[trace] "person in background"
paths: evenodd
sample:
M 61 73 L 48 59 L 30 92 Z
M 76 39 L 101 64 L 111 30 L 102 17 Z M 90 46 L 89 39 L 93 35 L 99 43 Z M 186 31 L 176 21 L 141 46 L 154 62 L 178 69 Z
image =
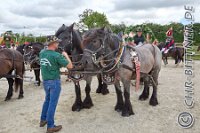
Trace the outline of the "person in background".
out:
M 167 53 L 171 48 L 175 47 L 175 44 L 173 36 L 173 29 L 171 26 L 170 28 L 166 33 L 166 38 L 167 36 L 166 42 L 164 47 L 161 51 L 165 53 Z
M 10 43 L 12 49 L 15 49 L 15 44 L 13 40 L 11 40 Z
M 41 51 L 39 56 L 40 58 L 41 74 L 42 72 L 43 83 L 45 94 L 45 100 L 43 104 L 41 116 L 40 121 L 40 127 L 44 127 L 47 123 L 47 133 L 51 133 L 59 131 L 63 128 L 62 127 L 61 125 L 56 126 L 54 122 L 54 117 L 56 109 L 60 94 L 61 89 L 60 72 L 60 68 L 63 67 L 67 67 L 68 69 L 72 69 L 73 67 L 72 63 L 67 53 L 66 52 L 62 52 L 62 54 L 59 53 L 55 51 L 58 48 L 59 40 L 56 40 L 49 43 L 47 49 Z
M 145 39 L 142 33 L 142 28 L 140 27 L 138 27 L 136 32 L 138 33 L 134 36 L 134 44 L 137 45 L 140 43 L 144 43 Z

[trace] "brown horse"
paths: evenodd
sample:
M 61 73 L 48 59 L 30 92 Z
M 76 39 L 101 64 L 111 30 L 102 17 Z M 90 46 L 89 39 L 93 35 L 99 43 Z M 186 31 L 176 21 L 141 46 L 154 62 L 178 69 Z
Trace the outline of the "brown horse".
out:
M 18 90 L 19 87 L 20 89 L 20 90 L 18 98 L 19 99 L 23 98 L 23 77 L 25 69 L 23 59 L 23 57 L 20 52 L 16 51 L 17 50 L 5 49 L 1 49 L 0 52 L 0 67 L 1 65 L 0 74 L 0 78 L 6 77 L 5 78 L 7 79 L 9 86 L 9 87 L 5 101 L 10 100 L 13 94 L 13 84 L 15 80 L 15 92 L 19 91 Z
M 178 64 L 181 60 L 183 63 L 184 59 L 184 48 L 182 47 L 176 47 L 169 49 L 170 50 L 166 53 L 162 52 L 162 58 L 165 65 L 169 64 L 168 63 L 167 57 L 173 57 L 171 58 L 175 59 L 175 64 Z M 158 46 L 158 47 L 161 51 L 163 47 L 164 48 L 165 45 L 162 41 Z

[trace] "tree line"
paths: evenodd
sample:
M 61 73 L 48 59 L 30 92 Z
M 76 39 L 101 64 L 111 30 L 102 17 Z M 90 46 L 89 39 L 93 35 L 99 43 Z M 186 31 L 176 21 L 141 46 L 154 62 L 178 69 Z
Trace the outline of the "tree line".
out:
M 82 14 L 79 15 L 79 22 L 76 23 L 77 26 L 81 33 L 89 29 L 97 27 L 101 27 L 105 26 L 110 27 L 113 32 L 116 33 L 122 32 L 125 34 L 129 34 L 131 31 L 136 32 L 137 27 L 148 27 L 153 33 L 156 39 L 160 42 L 164 42 L 166 38 L 165 32 L 171 27 L 173 27 L 173 33 L 174 39 L 176 43 L 182 43 L 184 39 L 184 25 L 180 23 L 172 22 L 168 24 L 164 25 L 152 23 L 145 23 L 137 25 L 129 25 L 129 26 L 122 22 L 120 23 L 122 24 L 111 24 L 108 20 L 106 14 L 97 12 L 90 9 L 85 9 Z M 47 41 L 47 37 L 43 36 L 35 37 L 31 34 L 25 35 L 24 33 L 20 34 L 17 33 L 15 34 L 12 33 L 11 35 L 13 39 L 14 39 L 20 43 L 21 44 L 25 42 L 25 41 L 30 42 L 39 42 L 43 43 Z M 199 45 L 200 43 L 200 23 L 196 23 L 193 25 L 194 37 L 194 43 L 195 45 Z

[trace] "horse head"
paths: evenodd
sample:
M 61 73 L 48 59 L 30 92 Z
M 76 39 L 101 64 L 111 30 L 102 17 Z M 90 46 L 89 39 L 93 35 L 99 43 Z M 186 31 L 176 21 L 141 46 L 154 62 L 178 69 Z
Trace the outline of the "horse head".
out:
M 62 40 L 59 44 L 58 48 L 59 47 L 57 51 L 61 53 L 62 51 L 66 51 L 67 53 L 71 53 L 73 46 L 73 37 L 74 29 L 73 31 L 74 24 L 73 24 L 68 27 L 67 25 L 66 27 L 64 23 L 57 31 L 55 34 L 55 35 L 57 38 Z
M 116 48 L 115 45 L 115 39 L 113 38 L 111 30 L 106 28 L 107 27 L 102 27 L 104 28 L 100 28 L 92 29 L 85 33 L 83 36 L 82 46 L 83 50 L 83 55 L 81 61 L 86 71 L 87 70 L 96 70 L 102 67 L 101 65 L 102 63 L 101 61 L 110 59 L 114 57 L 114 53 L 111 52 Z

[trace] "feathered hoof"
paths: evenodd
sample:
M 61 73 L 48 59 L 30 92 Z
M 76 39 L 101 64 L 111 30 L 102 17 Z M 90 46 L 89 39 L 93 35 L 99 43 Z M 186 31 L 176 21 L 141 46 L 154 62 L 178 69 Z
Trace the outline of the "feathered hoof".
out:
M 159 104 L 158 103 L 157 98 L 151 98 L 149 102 L 149 103 L 151 106 L 155 106 Z
M 81 111 L 82 108 L 83 110 L 83 103 L 82 102 L 80 103 L 74 103 L 72 107 L 72 111 L 76 111 L 77 112 Z
M 23 95 L 19 95 L 18 98 L 19 99 L 21 99 L 25 97 Z

